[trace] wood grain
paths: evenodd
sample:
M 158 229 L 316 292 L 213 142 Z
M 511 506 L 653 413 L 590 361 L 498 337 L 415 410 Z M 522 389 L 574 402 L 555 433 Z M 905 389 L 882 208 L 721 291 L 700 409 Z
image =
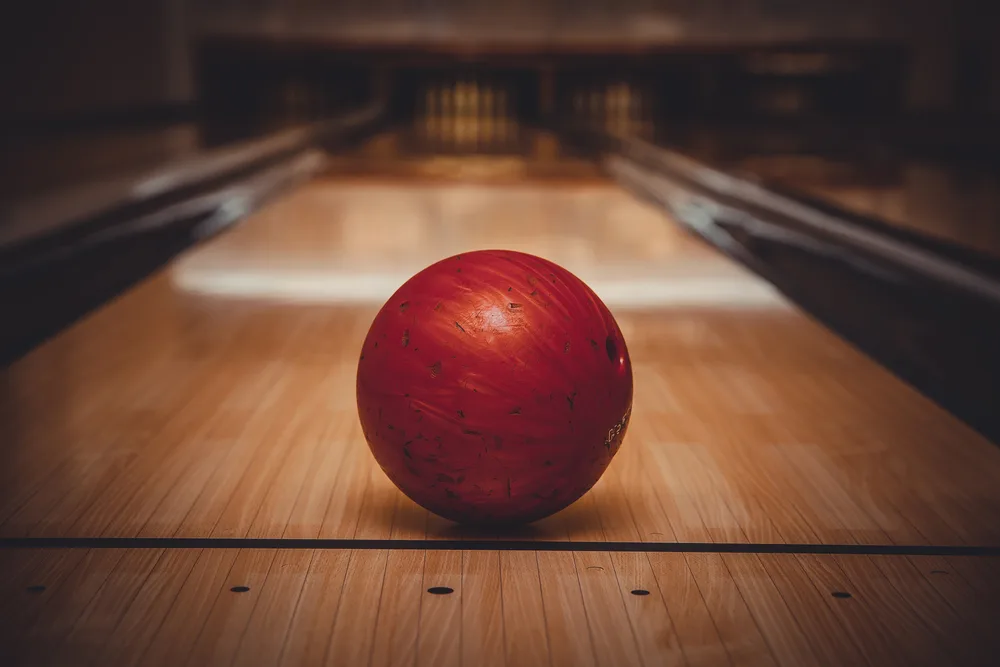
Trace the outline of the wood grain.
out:
M 0 486 L 0 536 L 114 536 L 319 537 L 464 536 L 463 531 L 407 503 L 374 464 L 359 429 L 352 395 L 358 348 L 376 307 L 398 281 L 452 249 L 501 245 L 547 255 L 589 280 L 611 305 L 628 339 L 636 370 L 636 402 L 627 442 L 589 500 L 520 534 L 518 538 L 733 542 L 809 542 L 863 544 L 995 544 L 1000 542 L 1000 493 L 993 481 L 1000 472 L 1000 453 L 975 433 L 774 295 L 760 281 L 685 236 L 659 214 L 610 186 L 411 185 L 373 181 L 346 183 L 319 180 L 272 204 L 232 232 L 194 251 L 3 371 L 2 409 L 13 418 L 3 450 L 5 485 Z
M 659 214 L 607 185 L 414 185 L 387 182 L 318 180 L 274 203 L 240 226 L 184 257 L 0 372 L 0 537 L 361 538 L 395 540 L 477 540 L 469 550 L 103 549 L 0 549 L 0 662 L 7 664 L 193 665 L 197 664 L 546 665 L 988 665 L 998 646 L 992 624 L 1000 591 L 998 558 L 980 557 L 675 553 L 621 553 L 615 543 L 677 543 L 997 546 L 1000 542 L 1000 451 L 962 424 L 793 308 L 745 272 L 686 237 Z M 503 533 L 470 531 L 431 515 L 395 490 L 370 456 L 357 422 L 353 384 L 359 345 L 387 290 L 442 254 L 483 246 L 504 246 L 550 256 L 591 282 L 617 314 L 635 363 L 635 406 L 627 440 L 603 479 L 575 505 L 535 525 Z M 565 542 L 566 551 L 511 551 L 502 547 L 509 539 Z M 580 541 L 608 542 L 608 551 L 570 551 Z M 433 585 L 454 589 L 447 595 L 430 595 Z
M 507 658 L 503 599 L 501 585 L 501 557 L 499 553 L 487 552 L 468 552 L 463 554 L 462 594 L 470 602 L 462 607 L 462 665 L 481 665 L 485 667 L 508 664 Z
M 431 664 L 536 666 L 547 665 L 719 665 L 723 664 L 832 665 L 992 665 L 998 639 L 969 626 L 966 620 L 990 610 L 977 595 L 952 596 L 947 603 L 894 585 L 868 556 L 815 556 L 736 554 L 697 559 L 684 554 L 593 553 L 594 561 L 610 565 L 604 570 L 581 568 L 572 552 L 447 551 L 169 550 L 87 551 L 71 564 L 59 550 L 31 554 L 44 573 L 57 579 L 60 568 L 72 568 L 30 621 L 31 632 L 3 635 L 4 665 L 80 664 Z M 954 558 L 968 569 L 996 567 L 988 558 Z M 455 588 L 449 596 L 428 593 L 431 582 Z M 229 590 L 239 581 L 251 589 L 242 593 Z M 39 580 L 26 573 L 16 584 Z M 631 595 L 641 584 L 650 595 Z M 21 589 L 22 600 L 37 600 Z

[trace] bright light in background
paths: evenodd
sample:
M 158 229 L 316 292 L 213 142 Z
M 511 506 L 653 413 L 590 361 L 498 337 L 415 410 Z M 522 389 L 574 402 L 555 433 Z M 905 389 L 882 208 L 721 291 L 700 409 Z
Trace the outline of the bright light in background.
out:
M 225 298 L 339 305 L 381 305 L 410 277 L 412 273 L 365 273 L 326 271 L 247 269 L 221 269 L 181 267 L 172 274 L 174 284 L 181 290 L 202 295 Z M 678 306 L 765 309 L 788 308 L 788 302 L 769 284 L 740 275 L 720 276 L 616 277 L 610 276 L 589 278 L 585 273 L 577 273 L 610 308 L 647 309 Z
M 711 250 L 664 217 L 663 213 L 615 187 L 554 188 L 529 185 L 507 186 L 458 185 L 408 186 L 375 184 L 338 186 L 326 184 L 303 188 L 279 204 L 257 214 L 253 225 L 248 225 L 175 261 L 170 269 L 173 282 L 180 290 L 217 298 L 342 305 L 381 305 L 409 278 L 432 263 L 449 256 L 476 249 L 500 248 L 539 255 L 564 267 L 586 282 L 610 308 L 636 310 L 675 307 L 703 307 L 737 309 L 785 309 L 789 304 L 771 285 Z M 289 220 L 297 220 L 296 235 L 287 234 Z

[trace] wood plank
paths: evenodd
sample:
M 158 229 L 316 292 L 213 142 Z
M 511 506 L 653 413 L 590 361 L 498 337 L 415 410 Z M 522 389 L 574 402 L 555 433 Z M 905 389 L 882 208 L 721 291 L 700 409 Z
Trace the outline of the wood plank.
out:
M 471 551 L 463 553 L 462 593 L 470 603 L 462 606 L 461 630 L 463 639 L 462 648 L 462 664 L 467 666 L 478 665 L 485 667 L 496 667 L 507 664 L 505 614 L 502 589 L 501 554 L 497 552 Z
M 463 652 L 462 612 L 466 599 L 462 585 L 463 564 L 461 551 L 427 551 L 424 562 L 422 592 L 417 600 L 410 599 L 410 604 L 419 603 L 419 633 L 417 647 L 417 666 L 436 666 L 461 665 Z M 452 594 L 432 594 L 428 591 L 439 588 L 452 589 Z M 469 604 L 477 604 L 475 598 L 467 600 Z M 398 590 L 390 588 L 390 594 L 395 595 Z
M 671 471 L 669 464 L 657 446 L 645 446 L 637 454 L 642 458 L 643 477 L 638 480 L 640 484 L 651 488 L 677 540 L 683 542 L 714 542 L 712 533 L 707 529 L 690 497 L 683 491 L 683 487 L 670 482 L 677 482 L 676 473 Z
M 849 633 L 850 629 L 842 626 L 837 614 L 828 600 L 838 601 L 831 597 L 829 592 L 817 588 L 797 559 L 769 554 L 759 555 L 761 564 L 792 615 L 804 638 L 809 638 L 814 643 L 817 664 L 828 665 L 873 665 L 860 649 L 856 641 Z M 765 632 L 788 631 L 781 624 L 762 623 Z
M 85 554 L 82 560 L 44 602 L 44 606 L 25 625 L 19 635 L 8 639 L 13 645 L 12 664 L 38 664 L 55 648 L 61 647 L 76 623 L 84 614 L 125 554 L 125 550 L 92 550 Z
M 135 662 L 139 664 L 160 665 L 177 665 L 185 661 L 197 641 L 217 599 L 222 593 L 224 584 L 237 558 L 237 550 L 203 550 L 197 556 L 193 569 L 174 596 L 169 610 L 158 629 L 153 639 Z
M 98 491 L 105 488 L 131 466 L 136 454 L 133 449 L 102 451 L 95 446 L 88 454 L 72 461 L 57 469 L 41 488 L 37 489 L 15 507 L 0 527 L 5 537 L 26 536 L 39 530 L 48 517 L 54 517 L 61 529 L 65 530 L 65 524 L 72 521 L 75 515 L 87 509 Z M 64 483 L 63 478 L 70 475 L 77 481 L 73 487 Z
M 159 631 L 185 582 L 192 572 L 200 556 L 200 551 L 174 550 L 167 549 L 137 592 L 127 611 L 113 630 L 98 659 L 94 664 L 111 664 L 125 666 L 138 665 L 147 647 Z
M 830 565 L 840 569 L 844 587 L 834 590 L 850 594 L 850 599 L 840 600 L 852 613 L 864 618 L 887 637 L 897 653 L 892 659 L 896 661 L 903 659 L 915 664 L 952 664 L 929 630 L 916 615 L 904 596 L 900 595 L 866 557 L 831 557 Z
M 395 503 L 390 539 L 401 539 L 414 540 L 425 539 L 427 535 L 427 524 L 428 512 L 399 491 L 395 495 Z
M 264 581 L 259 596 L 235 654 L 234 664 L 277 665 L 280 659 L 289 627 L 303 587 L 313 554 L 308 551 L 278 551 Z
M 323 538 L 351 538 L 355 536 L 359 527 L 361 500 L 367 486 L 370 482 L 371 462 L 367 459 L 371 456 L 356 440 L 360 427 L 352 424 L 349 437 L 345 439 L 344 462 L 338 475 L 337 482 L 332 492 L 319 534 Z
M 155 509 L 162 497 L 190 467 L 198 463 L 202 450 L 199 440 L 216 427 L 216 418 L 224 416 L 215 407 L 232 388 L 218 377 L 193 390 L 192 405 L 148 437 L 140 437 L 133 441 L 125 434 L 126 446 L 135 451 L 125 468 L 113 471 L 109 478 L 95 481 L 87 499 L 68 497 L 65 502 L 82 504 L 75 512 L 54 511 L 39 523 L 36 534 L 59 535 L 100 535 L 107 529 L 118 535 L 134 535 Z
M 719 492 L 721 475 L 708 458 L 699 457 L 700 446 L 681 443 L 671 443 L 650 447 L 663 456 L 664 465 L 663 470 L 670 471 L 665 482 L 673 488 L 682 489 L 697 512 L 712 541 L 719 542 L 748 542 L 747 537 L 724 498 Z
M 300 495 L 304 490 L 303 486 L 308 470 L 316 465 L 320 448 L 323 443 L 319 436 L 325 429 L 325 421 L 321 418 L 308 418 L 296 427 L 289 428 L 289 436 L 287 442 L 287 449 L 284 453 L 285 458 L 275 476 L 269 484 L 247 530 L 247 537 L 279 537 L 286 531 L 290 516 Z
M 127 379 L 134 392 L 120 392 L 121 374 L 106 372 L 96 375 L 66 362 L 64 355 L 82 366 L 87 360 L 82 349 L 60 350 L 57 341 L 67 344 L 73 339 L 54 339 L 50 356 L 41 355 L 34 364 L 27 360 L 23 368 L 13 369 L 0 386 L 0 401 L 10 416 L 5 419 L 11 444 L 21 443 L 4 451 L 5 469 L 0 487 L 0 520 L 5 521 L 30 503 L 38 519 L 68 492 L 78 487 L 67 487 L 65 480 L 96 460 L 134 452 L 131 440 L 145 440 L 147 435 L 158 431 L 196 398 L 195 394 L 210 372 L 210 363 L 187 366 L 187 373 L 174 378 L 173 382 L 162 382 L 159 372 L 165 366 L 156 358 L 148 358 L 138 377 Z M 54 409 L 62 413 L 62 420 L 55 422 L 25 420 L 26 415 Z M 138 393 L 141 407 L 134 407 Z M 52 382 L 59 382 L 54 392 Z
M 350 428 L 350 423 L 345 420 L 332 420 L 320 438 L 319 445 L 319 463 L 311 466 L 302 484 L 301 492 L 296 499 L 282 536 L 289 538 L 301 538 L 318 536 L 333 491 L 338 485 L 345 458 L 342 447 L 341 439 L 346 436 Z
M 629 620 L 632 627 L 642 664 L 649 665 L 682 665 L 686 662 L 664 599 L 661 595 L 647 555 L 643 553 L 619 553 L 612 552 L 610 556 Z
M 213 437 L 204 441 L 205 445 L 226 450 L 225 459 L 215 470 L 202 490 L 188 507 L 180 522 L 166 525 L 163 530 L 177 537 L 208 536 L 214 530 L 248 468 L 255 459 L 257 451 L 266 440 L 253 434 L 265 426 L 264 418 L 259 413 L 248 420 L 235 425 L 227 421 L 217 439 Z M 278 395 L 286 379 L 276 379 L 273 391 Z M 235 426 L 235 431 L 229 430 Z
M 425 553 L 415 550 L 390 551 L 387 558 L 385 579 L 383 583 L 383 593 L 379 607 L 371 665 L 375 667 L 388 667 L 394 665 L 415 665 L 418 659 L 418 629 L 423 615 L 422 598 L 425 592 Z M 463 590 L 455 586 L 456 591 Z
M 281 665 L 323 664 L 331 638 L 330 632 L 334 621 L 338 616 L 344 597 L 344 585 L 349 564 L 354 554 L 348 551 L 318 551 L 313 554 L 291 621 L 281 658 Z M 347 600 L 346 605 L 353 604 L 353 600 Z
M 981 636 L 975 630 L 975 624 L 961 617 L 925 576 L 910 563 L 908 559 L 883 556 L 870 556 L 869 560 L 897 593 L 903 594 L 914 614 L 929 630 L 932 635 L 936 636 L 945 652 L 960 664 L 977 664 L 977 659 L 982 659 L 981 650 L 993 633 L 988 636 Z
M 294 452 L 296 446 L 302 446 L 304 442 L 295 438 L 300 421 L 306 418 L 311 408 L 294 399 L 292 394 L 285 393 L 278 409 L 286 415 L 286 420 L 282 422 L 273 421 L 257 432 L 245 432 L 243 437 L 260 438 L 262 444 L 257 447 L 253 458 L 236 485 L 210 533 L 214 537 L 242 537 L 246 536 L 283 463 L 287 460 L 290 450 Z M 284 522 L 274 529 L 279 533 L 284 527 Z
M 679 541 L 673 527 L 651 485 L 643 483 L 644 479 L 640 456 L 623 457 L 612 466 L 606 474 L 610 484 L 619 488 L 624 497 L 636 531 L 636 541 L 660 542 Z M 629 446 L 642 446 L 633 439 Z
M 853 583 L 839 566 L 835 558 L 827 556 L 800 556 L 795 559 L 813 585 L 820 601 L 825 602 L 830 612 L 843 628 L 845 633 L 858 647 L 869 665 L 907 664 L 911 657 L 904 647 L 895 648 L 893 635 L 886 631 L 883 621 L 893 619 L 881 619 L 872 607 L 855 598 L 840 598 L 833 595 L 847 593 L 852 595 Z M 802 581 L 798 583 L 799 594 L 809 596 L 814 606 L 817 602 Z
M 685 558 L 718 632 L 723 646 L 735 666 L 746 665 L 777 665 L 773 651 L 764 638 L 739 588 L 720 554 L 687 554 Z
M 545 621 L 545 609 L 542 595 L 536 554 L 530 552 L 500 552 L 500 580 L 504 635 L 504 651 L 506 664 L 512 667 L 516 665 L 550 665 L 550 651 Z
M 808 497 L 810 504 L 816 508 L 817 513 L 836 523 L 849 533 L 851 540 L 859 544 L 884 544 L 892 542 L 865 509 L 859 506 L 856 498 L 845 487 L 846 480 L 836 472 L 836 468 L 827 458 L 824 452 L 813 446 L 783 444 L 776 448 L 777 453 L 790 465 L 796 478 L 802 480 L 809 480 L 811 487 Z
M 325 664 L 368 664 L 373 652 L 379 606 L 383 593 L 383 582 L 385 578 L 388 552 L 383 550 L 354 555 L 350 560 L 343 586 L 343 602 L 338 608 L 329 637 L 329 643 L 325 656 Z
M 14 595 L 16 590 L 22 587 L 25 580 L 33 578 L 40 563 L 46 561 L 49 551 L 45 549 L 11 549 L 4 551 L 0 551 L 0 600 L 8 600 Z
M 358 539 L 390 539 L 395 521 L 395 512 L 398 506 L 397 499 L 399 492 L 378 465 L 369 464 L 365 468 L 365 489 L 361 495 L 360 506 L 357 510 L 357 527 L 353 536 Z M 359 449 L 366 448 L 365 444 L 359 443 L 355 446 Z
M 91 551 L 82 549 L 66 550 L 31 550 L 19 552 L 31 561 L 30 567 L 14 570 L 4 589 L 6 594 L 0 609 L 0 616 L 7 621 L 0 625 L 0 655 L 8 653 L 13 661 L 20 643 L 36 619 L 48 609 L 57 608 L 64 593 L 60 592 L 65 585 L 74 586 L 78 585 L 72 578 L 90 555 Z M 56 600 L 57 607 L 49 607 L 49 602 Z
M 746 446 L 729 433 L 717 433 L 697 436 L 711 439 L 713 445 L 711 455 L 714 461 L 724 460 L 728 462 L 727 483 L 738 489 L 754 517 L 749 523 L 766 526 L 759 532 L 750 527 L 750 533 L 764 536 L 776 543 L 821 543 L 822 528 L 802 514 L 795 503 L 789 502 L 788 493 L 781 475 L 781 470 L 774 467 L 768 458 L 759 455 L 758 447 L 770 445 L 775 437 L 769 429 L 757 419 L 742 420 L 735 426 L 747 441 L 756 443 L 753 447 Z M 708 427 L 695 425 L 694 432 L 703 434 Z
M 112 637 L 120 623 L 130 611 L 136 595 L 164 554 L 162 549 L 147 550 L 131 550 L 125 553 L 101 588 L 96 593 L 85 611 L 65 638 L 57 642 L 58 648 L 53 652 L 56 662 L 74 662 L 78 664 L 87 664 L 96 659 L 100 652 Z
M 730 575 L 738 588 L 745 603 L 777 663 L 783 665 L 819 664 L 820 657 L 813 648 L 812 643 L 804 633 L 796 617 L 791 611 L 777 588 L 755 554 L 725 554 L 722 559 Z
M 182 503 L 195 497 L 204 487 L 198 483 L 210 470 L 214 470 L 223 453 L 205 449 L 201 440 L 205 432 L 199 429 L 173 446 L 162 445 L 169 453 L 168 458 L 159 463 L 159 470 L 147 478 L 131 470 L 125 471 L 125 475 L 135 474 L 138 482 L 127 500 L 112 493 L 102 496 L 88 509 L 84 518 L 70 529 L 71 534 L 85 536 L 95 534 L 114 537 L 127 537 L 136 535 L 153 519 L 155 523 L 170 515 L 163 506 L 165 498 Z M 223 419 L 230 416 L 216 413 L 206 423 L 206 430 L 211 429 L 217 419 Z M 209 395 L 203 400 L 214 401 L 216 397 Z M 124 490 L 125 485 L 115 485 Z
M 585 667 L 596 664 L 592 639 L 588 623 L 578 571 L 574 555 L 568 552 L 542 552 L 537 554 L 543 605 L 547 611 L 545 615 L 546 631 L 549 640 L 552 667 Z
M 630 621 L 611 558 L 607 553 L 578 552 L 574 554 L 585 609 L 597 664 L 642 664 L 636 637 Z
M 272 549 L 249 549 L 240 551 L 219 590 L 208 616 L 201 626 L 199 634 L 183 664 L 190 666 L 228 664 L 233 661 L 246 632 L 277 552 Z

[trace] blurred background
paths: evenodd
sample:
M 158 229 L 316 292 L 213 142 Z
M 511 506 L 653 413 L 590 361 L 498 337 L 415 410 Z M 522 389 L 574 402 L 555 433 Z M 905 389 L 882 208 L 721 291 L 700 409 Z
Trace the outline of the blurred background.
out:
M 342 2 L 311 0 L 177 0 L 50 2 L 15 4 L 4 11 L 1 115 L 5 132 L 0 194 L 6 199 L 143 167 L 203 149 L 323 118 L 379 100 L 386 103 L 392 121 L 409 131 L 396 150 L 444 153 L 499 153 L 528 156 L 547 150 L 532 132 L 553 123 L 582 122 L 679 146 L 714 160 L 739 159 L 768 177 L 794 178 L 815 189 L 830 181 L 843 188 L 877 172 L 888 190 L 882 202 L 860 205 L 895 213 L 891 187 L 921 189 L 928 174 L 900 171 L 896 161 L 904 157 L 982 157 L 995 154 L 1000 103 L 1000 49 L 992 39 L 985 0 L 788 1 L 784 0 L 602 0 L 493 3 L 474 0 L 377 0 Z M 477 131 L 436 122 L 437 118 L 483 118 Z
M 254 191 L 282 192 L 290 178 L 315 174 L 313 164 L 279 162 L 319 147 L 323 173 L 495 183 L 532 179 L 614 179 L 665 207 L 687 226 L 698 224 L 669 186 L 650 184 L 658 178 L 699 184 L 699 205 L 731 207 L 711 222 L 717 226 L 770 210 L 769 224 L 784 226 L 778 236 L 741 225 L 740 260 L 785 290 L 836 284 L 845 294 L 796 298 L 830 324 L 854 337 L 880 338 L 878 358 L 909 354 L 912 380 L 937 386 L 959 366 L 984 372 L 983 356 L 994 347 L 980 321 L 988 314 L 975 299 L 994 301 L 1000 213 L 996 171 L 1000 134 L 1000 55 L 985 0 L 623 0 L 489 2 L 478 0 L 169 0 L 51 1 L 10 5 L 2 22 L 0 70 L 0 267 L 7 285 L 4 305 L 26 331 L 7 330 L 6 358 L 13 358 L 220 226 L 240 219 L 256 205 L 236 204 L 220 189 L 255 177 Z M 818 267 L 831 257 L 868 267 L 861 278 L 831 278 Z M 870 317 L 902 302 L 934 312 L 911 312 L 894 324 L 873 325 Z M 807 218 L 835 217 L 843 229 L 818 233 Z M 130 244 L 111 251 L 107 243 L 127 237 Z M 982 378 L 974 395 L 994 386 Z M 737 180 L 712 182 L 719 173 Z

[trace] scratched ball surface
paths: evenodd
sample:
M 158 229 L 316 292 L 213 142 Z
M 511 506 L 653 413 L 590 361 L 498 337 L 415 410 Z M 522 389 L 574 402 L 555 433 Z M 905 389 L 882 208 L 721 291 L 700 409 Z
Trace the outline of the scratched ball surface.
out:
M 509 524 L 533 522 L 569 506 L 596 484 L 623 442 L 631 411 L 633 388 L 632 369 L 624 338 L 612 314 L 591 289 L 569 271 L 545 259 L 512 251 L 474 251 L 447 258 L 421 271 L 400 287 L 375 317 L 362 348 L 357 375 L 358 408 L 363 431 L 375 459 L 394 484 L 416 503 L 443 517 L 460 523 Z

